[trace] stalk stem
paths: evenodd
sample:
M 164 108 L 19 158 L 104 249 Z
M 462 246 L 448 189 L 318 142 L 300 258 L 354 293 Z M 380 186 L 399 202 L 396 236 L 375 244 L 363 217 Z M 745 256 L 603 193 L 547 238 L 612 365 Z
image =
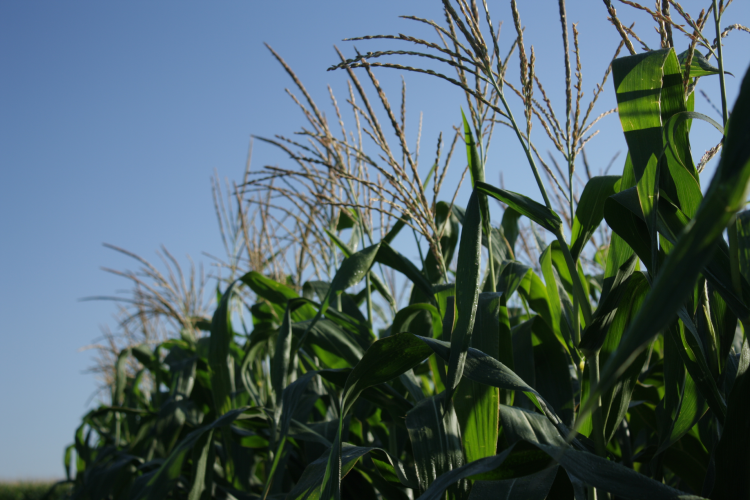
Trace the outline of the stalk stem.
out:
M 720 24 L 721 16 L 717 2 L 717 0 L 713 0 L 713 10 L 717 41 L 717 56 L 719 68 L 719 72 L 721 93 L 722 111 L 723 124 L 725 127 L 728 120 L 728 113 L 725 83 L 725 76 L 723 60 L 723 52 L 721 40 L 721 33 Z
M 713 0 L 713 10 L 717 43 L 717 56 L 719 71 L 721 95 L 722 113 L 723 125 L 726 131 L 726 126 L 728 119 L 728 112 L 725 82 L 725 75 L 723 59 L 723 50 L 721 40 L 721 29 L 720 25 L 721 15 L 717 0 Z M 730 264 L 732 283 L 735 293 L 741 296 L 742 292 L 740 276 L 739 255 L 738 237 L 736 224 L 736 220 L 734 217 L 727 228 L 729 242 Z
M 592 432 L 596 451 L 599 456 L 606 456 L 606 448 L 604 440 L 604 433 L 601 409 L 601 396 L 597 396 L 594 403 L 595 405 L 592 414 L 593 431 Z M 598 353 L 588 359 L 590 382 L 590 394 L 594 394 L 600 381 L 599 362 L 599 355 Z

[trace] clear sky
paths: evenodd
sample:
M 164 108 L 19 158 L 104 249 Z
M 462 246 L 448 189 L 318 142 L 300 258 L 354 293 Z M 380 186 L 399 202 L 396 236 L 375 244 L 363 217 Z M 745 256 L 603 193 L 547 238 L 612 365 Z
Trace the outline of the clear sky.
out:
M 86 296 L 111 294 L 129 285 L 122 279 L 102 272 L 100 266 L 134 270 L 136 263 L 102 246 L 104 242 L 124 247 L 152 260 L 162 243 L 186 265 L 187 255 L 211 268 L 202 251 L 221 256 L 222 249 L 212 204 L 209 180 L 215 168 L 223 178 L 238 179 L 243 169 L 251 135 L 293 134 L 305 120 L 283 90 L 292 82 L 262 44 L 267 41 L 287 60 L 319 103 L 327 102 L 327 83 L 344 99 L 345 73 L 324 71 L 336 61 L 334 43 L 350 56 L 354 47 L 341 39 L 357 35 L 401 32 L 432 37 L 429 31 L 397 15 L 416 15 L 442 21 L 439 0 L 323 1 L 132 1 L 128 2 L 11 0 L 0 2 L 0 312 L 3 320 L 0 354 L 0 479 L 61 477 L 63 448 L 71 442 L 80 417 L 96 403 L 94 377 L 85 371 L 92 363 L 91 353 L 79 349 L 97 340 L 100 326 L 112 323 L 113 303 L 79 301 Z M 520 1 L 526 41 L 537 50 L 537 70 L 558 109 L 564 107 L 562 47 L 556 0 Z M 619 41 L 601 1 L 568 1 L 568 20 L 579 23 L 584 64 L 584 90 L 590 97 Z M 424 111 L 424 140 L 431 151 L 438 132 L 458 123 L 463 96 L 458 89 L 430 77 L 407 75 L 412 142 L 419 112 Z M 501 171 L 507 188 L 539 197 L 519 146 L 505 129 L 495 139 L 488 166 L 488 181 L 497 183 Z M 750 60 L 750 34 L 734 32 L 726 44 L 727 66 L 738 78 L 727 78 L 731 103 Z M 603 133 L 592 144 L 588 154 L 597 172 L 624 143 L 616 116 L 602 122 Z M 500 43 L 508 48 L 514 36 L 508 1 L 490 1 L 494 20 L 505 21 Z M 256 142 L 252 165 L 284 165 L 288 160 L 282 152 Z M 659 47 L 650 19 L 618 3 L 624 21 L 636 20 L 649 45 Z M 718 140 L 711 128 L 697 123 L 692 147 L 697 158 Z M 750 23 L 750 2 L 737 0 L 726 14 L 730 22 Z M 377 75 L 397 101 L 399 74 L 383 69 Z M 615 107 L 611 79 L 596 111 Z M 718 81 L 703 80 L 701 86 L 710 96 L 718 96 Z M 694 17 L 709 1 L 682 3 Z M 361 51 L 380 49 L 379 42 L 356 42 Z M 696 109 L 717 117 L 699 96 Z M 511 80 L 517 76 L 516 59 L 511 65 Z

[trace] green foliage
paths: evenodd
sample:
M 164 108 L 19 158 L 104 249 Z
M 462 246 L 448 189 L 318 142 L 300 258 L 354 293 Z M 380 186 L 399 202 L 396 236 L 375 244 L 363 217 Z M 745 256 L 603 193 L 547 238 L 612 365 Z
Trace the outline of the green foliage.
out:
M 500 54 L 487 55 L 488 47 L 465 22 L 479 23 L 479 16 L 461 18 L 445 0 L 452 36 L 460 30 L 470 48 L 453 57 L 476 68 L 478 77 L 496 93 L 489 100 L 469 91 L 472 123 L 463 115 L 463 133 L 473 190 L 465 209 L 446 202 L 419 205 L 425 212 L 405 212 L 380 242 L 352 201 L 346 216 L 318 229 L 333 256 L 328 281 L 274 276 L 255 269 L 223 286 L 211 323 L 199 321 L 211 334 L 130 346 L 115 358 L 111 403 L 86 414 L 65 459 L 75 499 L 235 498 L 292 499 L 593 498 L 666 499 L 750 498 L 749 351 L 746 331 L 750 317 L 748 213 L 743 212 L 750 182 L 750 71 L 728 122 L 721 161 L 704 198 L 689 144 L 690 120 L 699 119 L 683 84 L 687 58 L 668 47 L 614 60 L 613 72 L 620 116 L 629 152 L 621 175 L 589 177 L 576 204 L 570 189 L 570 206 L 553 208 L 530 153 L 534 146 L 509 113 L 538 181 L 545 203 L 487 184 L 482 111 L 506 99 L 492 64 Z M 396 250 L 397 233 L 408 226 L 426 239 L 431 252 L 416 264 Z M 527 228 L 543 247 L 534 261 L 518 247 Z M 724 73 L 697 56 L 691 60 L 692 77 Z M 506 204 L 501 224 L 491 224 L 488 195 Z M 572 166 L 583 135 L 565 138 L 567 163 Z M 396 299 L 394 273 L 412 290 L 407 305 Z M 601 229 L 604 220 L 608 231 L 590 259 L 585 251 Z M 537 224 L 556 237 L 550 245 L 537 235 Z M 526 105 L 530 105 L 530 77 L 523 78 Z M 565 240 L 563 214 L 568 210 L 569 245 Z M 437 160 L 426 181 L 414 185 L 418 192 L 437 171 Z M 349 69 L 362 65 L 359 59 L 341 63 Z

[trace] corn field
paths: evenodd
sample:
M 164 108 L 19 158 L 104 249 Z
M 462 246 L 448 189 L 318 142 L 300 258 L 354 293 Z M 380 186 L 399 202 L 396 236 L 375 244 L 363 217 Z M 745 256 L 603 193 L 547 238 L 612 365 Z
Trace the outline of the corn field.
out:
M 385 499 L 750 499 L 750 345 L 750 211 L 744 211 L 750 178 L 750 73 L 744 76 L 734 109 L 728 109 L 722 39 L 749 29 L 723 20 L 733 1 L 715 0 L 693 17 L 674 0 L 658 0 L 653 8 L 621 0 L 654 24 L 661 46 L 652 50 L 632 28 L 621 23 L 611 0 L 591 6 L 607 12 L 622 40 L 589 101 L 584 103 L 578 27 L 567 22 L 564 0 L 558 3 L 565 53 L 565 106 L 556 110 L 535 70 L 535 51 L 523 37 L 522 6 L 511 0 L 513 44 L 502 48 L 486 0 L 443 0 L 443 22 L 408 17 L 435 32 L 431 40 L 400 34 L 357 37 L 375 50 L 341 58 L 330 70 L 348 78 L 348 93 L 342 106 L 330 92 L 335 119 L 330 123 L 281 54 L 268 47 L 296 86 L 290 94 L 308 120 L 294 137 L 256 138 L 279 149 L 289 160 L 284 166 L 248 168 L 239 183 L 212 182 L 215 205 L 227 258 L 217 260 L 215 304 L 202 270 L 184 271 L 164 249 L 165 273 L 135 254 L 140 271 L 115 271 L 134 286 L 129 299 L 115 298 L 121 308 L 119 328 L 97 346 L 99 375 L 108 401 L 85 416 L 64 456 L 71 499 Z M 460 125 L 431 143 L 407 141 L 405 86 L 399 104 L 391 102 L 374 73 L 388 69 L 426 74 L 450 83 L 467 98 Z M 509 166 L 489 155 L 492 136 L 511 131 L 523 151 L 544 203 L 488 182 Z M 621 125 L 628 148 L 626 158 L 614 159 L 613 175 L 592 175 L 585 148 L 607 115 Z M 702 80 L 720 79 L 721 122 L 693 110 Z M 714 126 L 716 146 L 696 162 L 690 147 L 691 125 L 697 119 Z M 600 94 L 614 87 L 618 108 L 594 114 Z M 472 187 L 467 201 L 458 196 L 460 184 L 444 182 L 450 174 Z M 545 160 L 537 146 L 542 139 L 553 144 L 556 156 Z M 719 155 L 713 178 L 700 177 L 707 162 Z M 509 64 L 518 65 L 521 81 L 505 80 Z M 382 41 L 403 43 L 403 50 L 377 50 Z M 502 218 L 491 221 L 490 203 L 502 206 Z M 510 100 L 521 105 L 524 115 L 513 116 Z M 406 245 L 417 250 L 420 260 L 407 258 Z

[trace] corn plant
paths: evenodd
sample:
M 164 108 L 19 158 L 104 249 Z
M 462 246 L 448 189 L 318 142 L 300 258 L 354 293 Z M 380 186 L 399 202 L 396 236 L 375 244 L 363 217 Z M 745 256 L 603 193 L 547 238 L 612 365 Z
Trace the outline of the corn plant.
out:
M 727 107 L 721 39 L 721 19 L 729 4 L 715 2 L 694 21 L 676 1 L 658 2 L 655 10 L 624 0 L 654 18 L 661 46 L 653 51 L 619 20 L 610 0 L 603 3 L 623 41 L 589 105 L 583 105 L 578 31 L 573 24 L 573 73 L 564 0 L 559 2 L 566 66 L 566 107 L 560 120 L 534 70 L 534 52 L 526 49 L 518 4 L 511 0 L 516 39 L 503 58 L 486 2 L 443 0 L 446 25 L 412 17 L 434 28 L 439 41 L 381 34 L 360 39 L 393 39 L 416 45 L 417 50 L 361 52 L 331 68 L 347 70 L 355 128 L 348 131 L 331 93 L 342 134 L 337 135 L 291 69 L 275 54 L 305 99 L 296 99 L 310 124 L 302 139 L 264 139 L 288 153 L 297 168 L 269 168 L 247 174 L 236 190 L 237 210 L 216 209 L 233 236 L 227 240 L 230 277 L 221 281 L 213 317 L 181 313 L 181 335 L 154 343 L 133 343 L 118 352 L 112 367 L 110 402 L 85 416 L 65 457 L 74 498 L 405 499 L 473 498 L 580 499 L 750 498 L 750 429 L 748 422 L 750 348 L 745 334 L 750 318 L 750 211 L 744 212 L 750 178 L 750 72 L 745 75 L 731 115 Z M 427 73 L 458 86 L 466 94 L 469 113 L 452 137 L 447 159 L 441 159 L 442 135 L 428 170 L 419 167 L 419 147 L 406 144 L 404 89 L 400 120 L 373 73 L 375 66 Z M 611 74 L 628 152 L 620 175 L 592 176 L 583 152 L 604 112 L 594 118 L 591 110 Z M 486 182 L 503 164 L 488 154 L 495 124 L 513 129 L 537 182 L 543 203 Z M 466 203 L 437 199 L 457 140 L 463 142 L 473 191 Z M 701 78 L 721 79 L 722 124 L 694 111 L 695 92 Z M 689 142 L 692 120 L 704 120 L 716 127 L 718 144 L 696 166 Z M 392 148 L 355 71 L 364 68 L 400 144 Z M 561 156 L 564 167 L 546 165 L 531 137 L 535 119 Z M 400 252 L 398 244 L 409 231 L 428 248 L 417 264 Z M 390 62 L 391 55 L 407 55 L 455 69 L 456 75 Z M 536 255 L 523 244 L 525 231 L 548 231 L 555 238 Z M 522 79 L 518 88 L 505 79 L 507 64 L 517 51 Z M 704 194 L 699 172 L 720 151 L 719 165 Z M 508 97 L 521 99 L 525 124 L 514 117 Z M 489 201 L 502 202 L 503 219 L 492 222 Z M 683 31 L 689 48 L 677 54 L 674 34 Z M 585 184 L 574 173 L 581 156 L 587 173 Z M 712 15 L 716 41 L 703 34 Z M 369 136 L 377 153 L 367 153 L 362 136 Z M 243 247 L 251 269 L 241 273 Z M 691 29 L 675 22 L 672 8 Z M 409 294 L 394 292 L 404 282 Z

